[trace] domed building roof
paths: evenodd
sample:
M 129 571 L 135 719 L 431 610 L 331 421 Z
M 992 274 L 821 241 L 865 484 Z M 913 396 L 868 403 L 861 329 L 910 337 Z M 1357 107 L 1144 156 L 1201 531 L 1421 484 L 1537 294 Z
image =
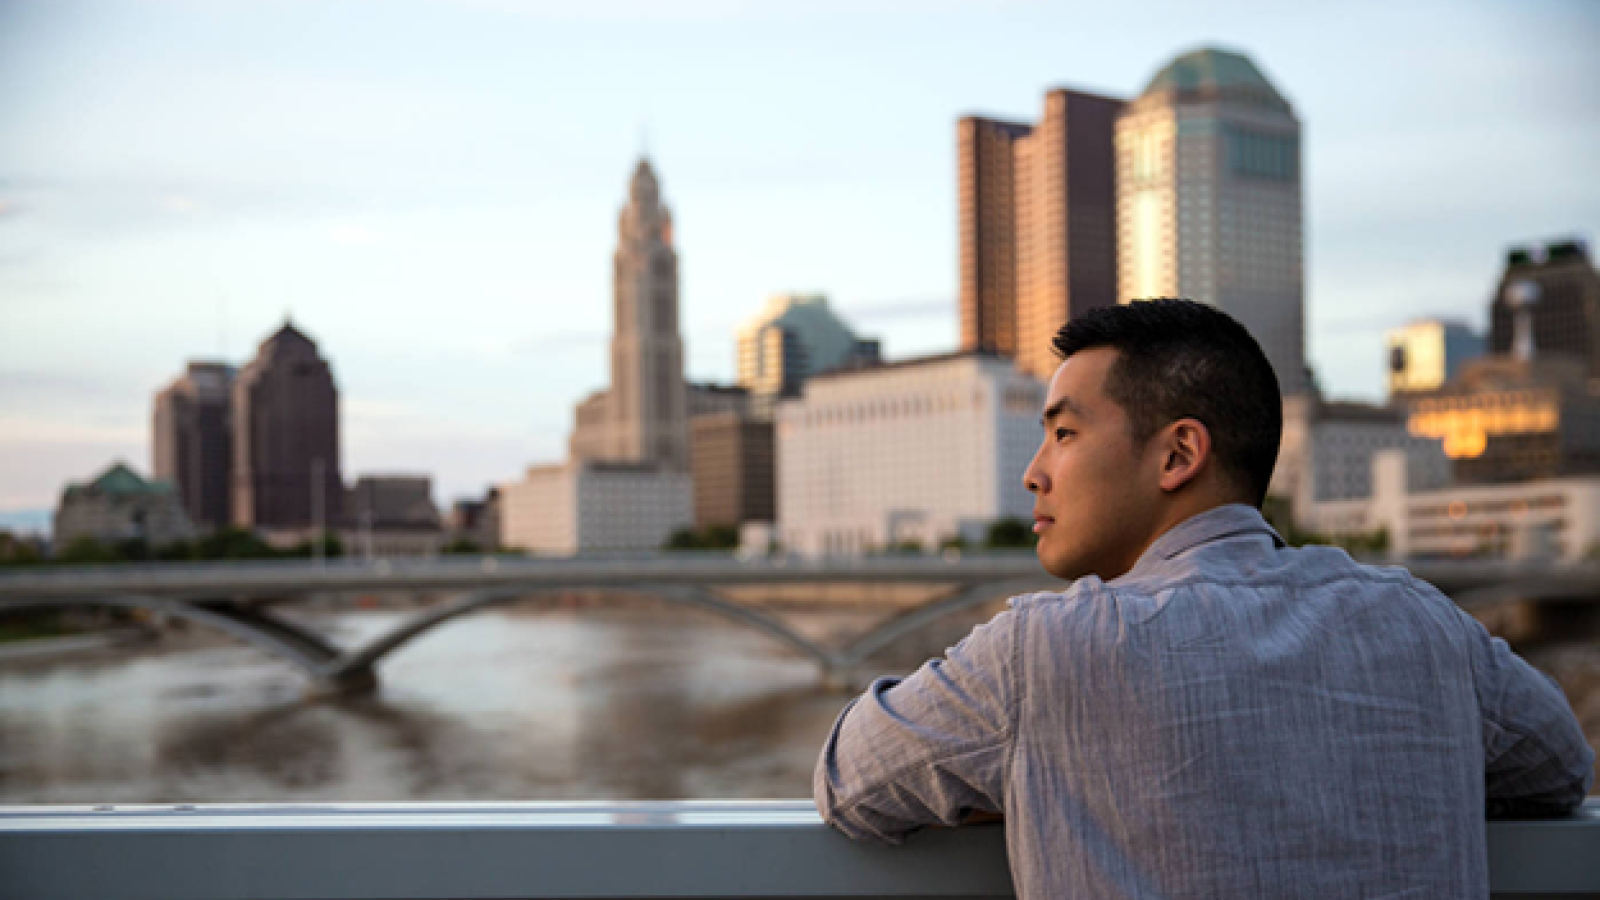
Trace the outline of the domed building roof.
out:
M 1208 46 L 1185 54 L 1173 60 L 1154 77 L 1141 95 L 1140 99 L 1169 93 L 1177 99 L 1222 99 L 1250 101 L 1283 108 L 1289 105 L 1249 58 L 1241 54 Z

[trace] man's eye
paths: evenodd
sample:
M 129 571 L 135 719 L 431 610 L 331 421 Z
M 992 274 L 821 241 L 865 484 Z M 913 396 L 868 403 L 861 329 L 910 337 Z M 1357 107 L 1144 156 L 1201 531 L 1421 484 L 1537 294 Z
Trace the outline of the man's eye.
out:
M 1054 432 L 1054 436 L 1057 441 L 1064 440 L 1067 436 L 1075 434 L 1069 429 L 1057 427 Z

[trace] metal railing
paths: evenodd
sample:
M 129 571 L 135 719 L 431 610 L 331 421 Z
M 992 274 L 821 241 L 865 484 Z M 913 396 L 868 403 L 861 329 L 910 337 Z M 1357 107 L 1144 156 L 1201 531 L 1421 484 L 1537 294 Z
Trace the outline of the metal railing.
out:
M 412 805 L 0 807 L 0 899 L 65 900 L 160 898 L 164 900 L 385 900 L 389 898 L 665 898 L 669 897 L 994 898 L 1013 896 L 1002 827 L 988 826 L 922 832 L 901 848 L 854 843 L 824 826 L 808 801 L 759 802 L 422 804 Z M 1496 898 L 1574 897 L 1600 895 L 1600 801 L 1591 800 L 1577 816 L 1560 820 L 1489 823 L 1490 884 Z

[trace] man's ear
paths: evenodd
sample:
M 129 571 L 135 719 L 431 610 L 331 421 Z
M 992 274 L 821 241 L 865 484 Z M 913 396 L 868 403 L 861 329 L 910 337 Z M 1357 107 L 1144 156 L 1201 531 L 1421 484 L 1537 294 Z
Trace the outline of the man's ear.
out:
M 1163 459 L 1159 484 L 1162 490 L 1170 493 L 1178 490 L 1198 477 L 1210 461 L 1212 444 L 1208 428 L 1197 419 L 1185 418 L 1168 425 L 1161 434 Z

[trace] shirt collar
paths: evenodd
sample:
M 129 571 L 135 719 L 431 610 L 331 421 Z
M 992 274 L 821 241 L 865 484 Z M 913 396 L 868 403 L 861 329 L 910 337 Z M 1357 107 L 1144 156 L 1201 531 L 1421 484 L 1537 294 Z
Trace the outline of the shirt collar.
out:
M 1287 545 L 1256 508 L 1242 504 L 1229 504 L 1197 514 L 1166 531 L 1150 545 L 1125 577 L 1146 571 L 1155 564 L 1172 559 L 1201 545 L 1229 538 L 1250 535 L 1267 535 L 1277 548 Z

